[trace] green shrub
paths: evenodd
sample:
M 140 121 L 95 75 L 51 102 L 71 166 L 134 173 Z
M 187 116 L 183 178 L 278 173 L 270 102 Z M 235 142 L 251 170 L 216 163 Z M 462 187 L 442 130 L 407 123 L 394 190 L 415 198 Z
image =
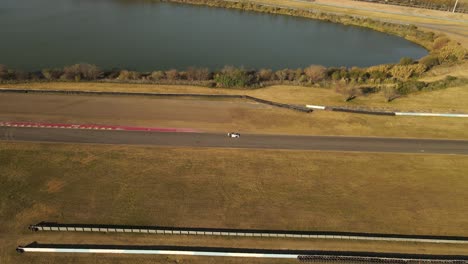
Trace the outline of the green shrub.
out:
M 400 59 L 399 64 L 400 65 L 410 65 L 414 63 L 414 60 L 412 58 L 408 57 L 404 57 Z
M 419 63 L 425 65 L 427 69 L 429 69 L 435 66 L 439 65 L 439 60 L 437 56 L 433 55 L 427 55 L 419 60 Z
M 391 75 L 395 78 L 403 81 L 407 80 L 411 77 L 416 77 L 425 72 L 426 70 L 426 66 L 422 64 L 414 64 L 412 65 L 395 65 L 390 71 Z
M 251 85 L 252 76 L 249 75 L 245 70 L 241 68 L 237 68 L 230 66 L 225 66 L 219 73 L 215 74 L 214 79 L 218 87 L 246 87 L 250 85 Z
M 260 69 L 257 73 L 258 79 L 261 81 L 272 81 L 274 78 L 274 74 L 272 70 L 268 69 Z
M 62 74 L 63 74 L 62 70 L 58 69 L 43 69 L 41 72 L 43 76 L 46 80 L 55 80 L 59 79 Z
M 420 81 L 416 81 L 412 80 L 410 81 L 397 83 L 397 85 L 396 89 L 398 93 L 398 94 L 405 95 L 416 92 L 421 91 L 425 86 L 426 88 L 426 83 Z
M 338 81 L 342 79 L 342 78 L 340 70 L 336 70 L 338 71 L 334 71 L 331 75 L 332 82 L 333 81 Z
M 439 62 L 451 62 L 460 61 L 464 60 L 467 55 L 467 50 L 462 46 L 458 43 L 452 41 L 446 45 L 437 52 L 435 53 L 438 57 L 439 58 Z
M 297 82 L 299 83 L 305 80 L 303 77 L 304 75 L 304 71 L 302 69 L 298 68 L 294 70 L 290 70 L 290 72 L 288 78 L 291 81 Z
M 442 37 L 439 37 L 434 40 L 433 47 L 431 47 L 435 50 L 438 50 L 442 48 L 447 45 L 450 41 L 450 39 L 445 36 L 440 36 Z
M 432 91 L 444 89 L 457 86 L 460 86 L 468 83 L 468 80 L 464 78 L 459 78 L 452 76 L 448 75 L 450 76 L 447 76 L 442 80 L 437 81 L 426 84 L 428 85 L 421 90 L 425 91 Z
M 165 78 L 165 73 L 162 71 L 153 71 L 150 76 L 150 79 L 154 81 L 159 81 Z
M 141 75 L 139 72 L 134 71 L 122 70 L 117 78 L 117 79 L 122 80 L 136 80 L 140 79 Z

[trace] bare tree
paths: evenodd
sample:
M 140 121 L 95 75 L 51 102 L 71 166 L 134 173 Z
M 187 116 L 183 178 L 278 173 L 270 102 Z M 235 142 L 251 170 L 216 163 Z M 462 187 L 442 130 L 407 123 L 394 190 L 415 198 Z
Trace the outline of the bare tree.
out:
M 358 96 L 362 94 L 361 90 L 357 87 L 354 85 L 348 85 L 342 82 L 337 82 L 333 85 L 335 86 L 335 91 L 340 94 L 343 95 L 344 99 L 346 102 L 354 99 Z
M 287 69 L 281 69 L 283 70 L 279 70 L 275 72 L 276 79 L 277 78 L 279 81 L 283 81 L 287 79 L 289 74 L 289 70 Z
M 69 80 L 74 80 L 78 81 L 82 79 L 89 80 L 95 80 L 101 73 L 100 69 L 95 65 L 89 64 L 77 64 L 73 65 L 64 67 L 62 78 Z
M 173 69 L 166 71 L 165 74 L 167 79 L 170 80 L 177 80 L 179 78 L 179 74 L 177 70 Z
M 305 74 L 309 79 L 311 81 L 315 83 L 325 79 L 326 75 L 326 69 L 324 66 L 318 65 L 312 65 L 304 69 Z
M 390 102 L 397 98 L 401 96 L 396 88 L 392 86 L 393 87 L 384 87 L 383 90 L 384 97 L 385 97 L 387 102 Z
M 60 78 L 60 76 L 64 73 L 61 70 L 57 69 L 43 69 L 41 72 L 45 79 L 50 80 L 48 81 L 55 80 L 56 80 Z
M 137 72 L 134 71 L 122 70 L 119 75 L 117 79 L 122 80 L 138 80 L 141 76 L 141 74 Z
M 0 80 L 4 80 L 7 79 L 8 73 L 8 68 L 4 65 L 0 64 Z
M 272 71 L 273 70 L 267 69 L 260 69 L 257 74 L 260 81 L 270 81 L 272 80 L 274 75 Z
M 87 80 L 93 80 L 97 79 L 100 74 L 101 74 L 101 70 L 95 65 L 89 64 L 80 64 L 80 70 L 83 78 Z

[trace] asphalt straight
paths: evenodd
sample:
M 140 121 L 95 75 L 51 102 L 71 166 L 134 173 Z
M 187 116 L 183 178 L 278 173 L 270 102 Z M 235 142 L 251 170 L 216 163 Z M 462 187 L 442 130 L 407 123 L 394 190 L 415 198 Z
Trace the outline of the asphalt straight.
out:
M 297 136 L 244 134 L 238 139 L 230 138 L 225 134 L 201 133 L 170 133 L 127 131 L 111 131 L 49 128 L 34 128 L 0 127 L 0 140 L 17 141 L 51 142 L 74 143 L 113 144 L 136 145 L 152 145 L 163 146 L 196 147 L 239 148 L 262 149 L 309 150 L 338 151 L 373 152 L 408 153 L 423 153 L 468 155 L 468 141 L 460 140 L 407 139 L 403 138 L 346 137 L 336 136 Z

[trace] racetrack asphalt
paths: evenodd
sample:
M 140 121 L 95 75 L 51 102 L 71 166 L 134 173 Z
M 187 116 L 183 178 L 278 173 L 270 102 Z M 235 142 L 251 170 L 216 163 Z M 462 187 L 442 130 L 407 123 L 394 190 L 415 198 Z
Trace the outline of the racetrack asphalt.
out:
M 76 143 L 109 144 L 170 146 L 183 147 L 205 147 L 228 148 L 271 149 L 300 150 L 340 151 L 373 152 L 412 153 L 451 154 L 468 155 L 468 141 L 462 140 L 409 139 L 405 138 L 350 137 L 334 136 L 301 136 L 244 134 L 238 139 L 230 138 L 225 134 L 203 133 L 162 133 L 154 132 L 86 130 L 76 129 L 0 127 L 0 140 L 17 141 Z

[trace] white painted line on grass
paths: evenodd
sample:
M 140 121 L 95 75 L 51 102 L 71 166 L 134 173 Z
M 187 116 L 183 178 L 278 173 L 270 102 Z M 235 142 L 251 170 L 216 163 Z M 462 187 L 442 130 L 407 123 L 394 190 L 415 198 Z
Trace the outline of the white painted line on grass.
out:
M 395 112 L 395 115 L 400 116 L 415 116 L 434 117 L 462 117 L 467 118 L 468 116 L 468 114 L 460 114 L 442 113 L 421 113 L 403 112 Z

